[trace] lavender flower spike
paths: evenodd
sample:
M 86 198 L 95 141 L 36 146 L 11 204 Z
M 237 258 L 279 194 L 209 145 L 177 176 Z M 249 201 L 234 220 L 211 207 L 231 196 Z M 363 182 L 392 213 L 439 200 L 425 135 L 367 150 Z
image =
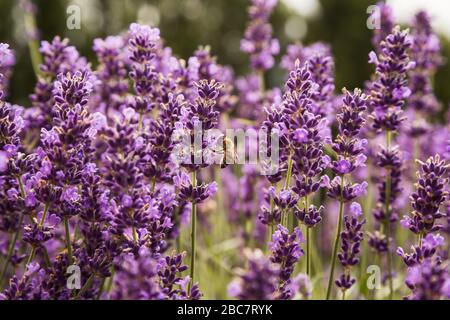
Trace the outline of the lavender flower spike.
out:
M 241 50 L 250 55 L 251 65 L 253 69 L 263 71 L 272 68 L 275 62 L 273 56 L 278 54 L 280 49 L 278 40 L 272 38 L 272 27 L 268 22 L 268 20 L 272 11 L 276 5 L 278 0 L 252 0 L 252 4 L 249 8 L 250 23 L 246 29 L 244 37 L 241 41 Z
M 358 88 L 352 93 L 344 89 L 345 96 L 343 100 L 343 105 L 340 112 L 337 116 L 339 133 L 332 146 L 337 155 L 337 159 L 331 163 L 331 167 L 336 176 L 331 183 L 326 178 L 324 183 L 328 186 L 328 194 L 331 198 L 338 199 L 340 203 L 339 210 L 339 215 L 332 259 L 332 262 L 327 292 L 327 299 L 330 299 L 336 260 L 343 220 L 345 220 L 345 226 L 346 230 L 342 234 L 342 251 L 344 252 L 339 255 L 341 263 L 345 266 L 350 265 L 355 261 L 353 255 L 357 254 L 359 249 L 359 243 L 362 237 L 359 233 L 363 223 L 354 218 L 344 217 L 344 204 L 349 202 L 361 195 L 365 192 L 366 182 L 359 184 L 353 184 L 345 181 L 345 176 L 354 172 L 357 168 L 365 165 L 366 157 L 364 154 L 367 142 L 359 137 L 365 122 L 363 115 L 367 108 L 366 104 L 367 98 Z M 348 289 L 353 283 L 347 271 L 345 275 L 335 283 L 344 290 Z M 352 247 L 351 253 L 347 253 L 351 245 Z
M 276 291 L 278 287 L 279 268 L 273 264 L 263 255 L 262 251 L 258 250 L 252 251 L 248 250 L 243 252 L 248 260 L 248 270 L 237 270 L 239 277 L 232 281 L 227 289 L 230 296 L 243 300 L 273 300 Z
M 411 196 L 411 204 L 413 209 L 412 216 L 405 216 L 401 224 L 406 227 L 414 233 L 423 236 L 441 229 L 441 226 L 437 223 L 439 219 L 445 217 L 445 214 L 440 211 L 440 207 L 446 200 L 449 192 L 445 190 L 445 186 L 448 182 L 448 178 L 445 177 L 450 165 L 443 160 L 441 160 L 439 155 L 430 158 L 425 162 L 418 161 L 422 169 L 418 174 L 417 190 Z

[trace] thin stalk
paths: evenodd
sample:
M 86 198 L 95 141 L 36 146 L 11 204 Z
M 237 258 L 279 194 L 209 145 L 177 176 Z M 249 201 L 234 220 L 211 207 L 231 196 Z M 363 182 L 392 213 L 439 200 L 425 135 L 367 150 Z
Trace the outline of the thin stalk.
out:
M 311 276 L 311 236 L 312 230 L 307 225 L 306 228 L 306 273 L 310 278 Z M 305 201 L 305 208 L 306 212 L 307 212 L 309 204 L 308 203 L 308 197 L 306 194 L 305 198 L 304 203 Z
M 0 276 L 0 284 L 4 283 L 3 282 L 4 277 L 8 268 L 9 263 L 15 248 L 18 239 L 21 232 L 21 226 L 23 222 L 24 216 L 25 215 L 21 214 L 19 219 L 18 228 L 14 234 L 8 250 L 7 256 L 4 263 Z
M 394 289 L 393 289 L 392 266 L 392 258 L 390 250 L 390 209 L 391 187 L 391 174 L 390 170 L 387 170 L 386 175 L 386 181 L 385 204 L 385 212 L 386 216 L 385 223 L 385 229 L 387 244 L 387 253 L 386 251 L 387 257 L 388 277 L 389 285 L 389 299 L 393 301 L 393 295 Z M 392 135 L 391 131 L 386 131 L 386 148 L 388 151 L 390 150 Z
M 285 182 L 284 190 L 288 190 L 288 187 L 289 189 L 291 179 L 293 166 L 293 162 L 292 155 L 289 156 L 288 165 L 287 174 Z M 286 227 L 288 227 L 288 221 L 287 216 L 288 218 L 288 213 L 284 208 L 282 214 L 283 221 L 283 225 Z
M 106 279 L 107 278 L 103 277 L 102 278 L 98 294 L 97 295 L 97 300 L 100 300 L 102 295 L 103 294 L 105 285 Z
M 138 243 L 138 236 L 137 231 L 135 226 L 133 226 L 132 229 L 132 235 L 134 243 Z
M 331 295 L 331 291 L 333 283 L 335 267 L 336 263 L 337 253 L 339 245 L 341 229 L 342 227 L 343 215 L 344 203 L 343 196 L 342 196 L 345 184 L 344 181 L 344 177 L 342 174 L 341 179 L 341 196 L 339 210 L 339 214 L 335 240 L 331 263 L 331 267 L 326 296 L 326 300 L 329 300 Z
M 106 292 L 109 293 L 111 291 L 113 284 L 115 273 L 115 269 L 113 266 L 111 269 L 111 276 L 109 278 L 108 284 L 106 288 Z
M 275 227 L 275 222 L 276 221 L 272 220 L 272 223 L 270 223 L 270 229 L 269 240 L 267 244 L 267 248 L 269 248 L 269 244 L 272 240 L 272 237 L 274 233 Z M 273 215 L 275 205 L 273 197 L 270 197 L 270 213 L 273 219 Z
M 195 271 L 195 265 L 196 243 L 196 221 L 197 217 L 196 210 L 196 203 L 194 199 L 192 200 L 191 233 L 191 249 L 190 278 L 191 280 L 189 284 L 189 292 L 192 287 L 194 283 Z M 196 188 L 197 182 L 196 171 L 192 171 L 192 184 L 193 188 Z
M 311 230 L 312 232 L 311 228 L 307 227 L 306 228 L 306 273 L 310 278 L 311 274 Z
M 41 249 L 42 249 L 43 255 L 44 256 L 44 260 L 46 267 L 50 269 L 51 268 L 51 264 L 48 252 L 46 248 L 46 247 L 43 246 Z
M 178 253 L 181 252 L 181 242 L 182 232 L 180 214 L 179 207 L 175 208 L 175 221 L 179 231 L 177 236 L 175 240 L 176 249 Z
M 3 283 L 3 277 L 5 276 L 6 272 L 8 269 L 9 262 L 11 259 L 13 253 L 16 246 L 17 240 L 19 237 L 20 233 L 22 230 L 21 225 L 22 227 L 23 219 L 23 214 L 21 214 L 19 219 L 19 223 L 16 231 L 14 234 L 9 247 L 4 266 L 3 267 L 2 272 L 0 275 L 0 284 Z M 20 174 L 17 178 L 17 183 L 18 181 L 20 192 L 21 197 L 22 195 L 22 199 L 25 199 L 25 190 L 23 186 L 22 177 Z
M 20 192 L 21 195 L 24 200 L 25 200 L 26 195 L 25 192 L 22 180 L 22 176 L 20 174 L 17 178 L 19 186 Z
M 38 228 L 42 228 L 43 224 L 44 224 L 47 213 L 50 205 L 48 204 L 50 203 L 46 203 L 44 209 L 44 211 L 38 226 L 40 227 Z M 36 254 L 36 248 L 34 247 L 33 246 L 29 256 L 27 260 L 27 265 L 29 264 L 33 261 Z M 48 254 L 45 249 L 44 255 L 44 259 L 48 258 Z M 46 263 L 50 264 L 49 260 L 48 262 L 47 260 Z M 45 253 L 47 253 L 47 256 L 45 256 Z
M 70 231 L 69 220 L 67 216 L 63 218 L 65 219 L 64 220 L 65 232 L 66 244 L 68 255 L 69 264 L 71 265 L 73 264 L 72 247 L 71 242 Z
M 40 68 L 40 64 L 42 64 L 42 57 L 39 50 L 39 42 L 33 38 L 36 28 L 37 30 L 35 16 L 31 13 L 27 12 L 24 17 L 24 24 L 26 29 L 29 34 L 28 45 L 29 50 L 33 69 L 37 78 L 41 74 Z
M 155 191 L 156 187 L 156 177 L 153 177 L 152 184 L 152 195 Z
M 258 75 L 260 84 L 260 91 L 263 95 L 265 91 L 265 82 L 264 71 L 260 70 L 262 71 L 258 71 Z
M 134 210 L 132 210 L 131 214 L 132 220 L 133 218 L 132 234 L 133 241 L 136 245 L 138 242 L 138 236 L 136 226 L 134 224 Z
M 46 203 L 44 209 L 44 211 L 39 224 L 39 227 L 42 227 L 45 221 L 47 213 L 48 213 L 49 208 L 50 204 L 48 203 Z
M 137 129 L 138 133 L 141 133 L 143 126 L 143 114 L 141 113 L 139 113 L 139 117 Z
M 419 170 L 419 166 L 417 160 L 421 159 L 420 158 L 420 145 L 419 138 L 417 138 L 414 142 L 414 156 L 413 169 L 412 176 L 415 176 L 415 173 Z
M 423 242 L 423 234 L 421 233 L 419 233 L 418 238 L 418 244 L 420 248 L 422 248 Z
M 93 282 L 95 275 L 94 273 L 90 275 L 90 276 L 87 280 L 83 287 L 81 288 L 79 292 L 75 298 L 76 300 L 80 298 L 91 286 Z
M 288 162 L 288 166 L 287 175 L 286 177 L 284 189 L 287 190 L 289 188 L 291 179 L 292 172 L 293 166 L 293 161 L 292 156 L 290 156 Z
M 36 248 L 34 247 L 33 247 L 29 256 L 27 260 L 26 265 L 29 265 L 33 260 L 35 256 L 36 252 Z

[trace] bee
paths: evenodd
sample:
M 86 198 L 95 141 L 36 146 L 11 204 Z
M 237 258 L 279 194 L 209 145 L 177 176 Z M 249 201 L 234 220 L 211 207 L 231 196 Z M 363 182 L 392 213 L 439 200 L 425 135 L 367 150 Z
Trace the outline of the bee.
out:
M 221 163 L 221 169 L 225 168 L 230 164 L 234 164 L 238 163 L 238 156 L 236 152 L 236 148 L 234 142 L 229 138 L 225 136 L 223 138 L 222 147 L 220 151 L 220 153 L 224 155 L 223 156 Z

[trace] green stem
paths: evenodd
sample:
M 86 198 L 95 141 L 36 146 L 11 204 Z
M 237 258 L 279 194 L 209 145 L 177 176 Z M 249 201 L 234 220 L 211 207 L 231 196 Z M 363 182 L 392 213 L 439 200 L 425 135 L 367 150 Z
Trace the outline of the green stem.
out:
M 265 84 L 264 71 L 260 70 L 262 71 L 258 71 L 258 75 L 260 83 L 260 91 L 263 95 L 265 92 Z
M 44 209 L 44 211 L 39 224 L 39 227 L 42 227 L 45 221 L 47 213 L 48 213 L 49 208 L 50 204 L 48 203 L 46 203 Z
M 197 218 L 196 209 L 196 204 L 194 198 L 192 201 L 191 228 L 191 251 L 190 272 L 190 276 L 191 280 L 189 284 L 189 292 L 190 290 L 194 284 L 195 270 L 195 265 L 196 243 L 196 222 Z M 196 175 L 196 171 L 192 171 L 192 185 L 195 190 L 197 183 Z
M 27 260 L 26 265 L 30 264 L 33 260 L 35 256 L 36 252 L 36 251 L 35 247 L 33 247 Z
M 73 265 L 72 248 L 71 242 L 70 231 L 69 221 L 68 217 L 64 217 L 65 234 L 67 251 L 68 257 L 69 265 Z
M 22 176 L 20 174 L 17 178 L 19 186 L 21 197 L 22 197 L 24 201 L 26 196 L 22 180 Z
M 109 293 L 111 291 L 113 284 L 115 274 L 115 270 L 114 267 L 111 267 L 111 276 L 109 277 L 108 284 L 106 288 L 106 292 Z
M 311 230 L 312 232 L 311 228 L 307 227 L 306 228 L 306 273 L 310 278 L 311 276 Z
M 76 300 L 80 298 L 91 286 L 93 282 L 95 275 L 94 273 L 90 275 L 90 276 L 75 298 Z
M 132 235 L 134 243 L 138 243 L 138 236 L 137 231 L 135 226 L 133 226 L 132 229 Z
M 139 113 L 139 117 L 137 130 L 139 134 L 141 133 L 143 125 L 143 114 L 141 113 Z
M 8 268 L 9 263 L 15 248 L 18 239 L 22 229 L 21 228 L 23 222 L 24 216 L 25 215 L 21 214 L 19 219 L 18 228 L 14 234 L 8 250 L 7 256 L 4 263 L 1 274 L 0 275 L 0 285 L 3 283 L 3 279 L 5 275 Z
M 38 226 L 40 227 L 38 228 L 42 228 L 43 224 L 44 224 L 45 220 L 49 207 L 49 203 L 46 203 L 45 206 L 44 211 Z M 37 248 L 33 247 L 27 261 L 27 265 L 31 263 L 33 260 L 36 254 L 36 249 Z M 48 257 L 48 252 L 47 254 L 47 259 Z
M 306 273 L 310 278 L 311 276 L 311 236 L 312 230 L 307 225 L 306 228 Z M 307 194 L 304 198 L 304 203 L 306 212 L 307 212 L 309 207 L 308 201 L 308 197 Z
M 288 162 L 288 166 L 287 175 L 286 177 L 284 189 L 287 190 L 289 188 L 291 179 L 292 172 L 293 166 L 293 161 L 292 156 L 290 156 Z
M 101 282 L 98 294 L 97 295 L 97 300 L 100 300 L 102 295 L 103 294 L 105 285 L 106 279 L 104 276 L 101 281 Z
M 285 182 L 284 190 L 288 190 L 289 186 L 290 188 L 291 175 L 292 177 L 293 161 L 292 156 L 293 155 L 289 156 L 288 165 L 287 174 Z M 288 227 L 288 212 L 284 209 L 282 213 L 283 222 L 283 226 Z
M 153 177 L 152 184 L 152 195 L 155 191 L 156 187 L 156 177 Z
M 418 238 L 418 243 L 420 248 L 422 248 L 423 240 L 423 234 L 421 233 L 419 233 Z
M 339 214 L 335 240 L 331 263 L 331 267 L 326 296 L 326 300 L 329 300 L 331 295 L 331 291 L 333 284 L 334 274 L 336 262 L 338 247 L 339 247 L 340 235 L 342 226 L 343 214 L 344 205 L 344 201 L 342 196 L 345 184 L 344 180 L 344 176 L 342 174 L 341 179 L 341 194 L 339 210 Z
M 387 253 L 386 251 L 387 257 L 388 277 L 389 285 L 389 299 L 393 301 L 393 295 L 394 289 L 393 289 L 392 266 L 392 258 L 390 250 L 390 209 L 391 187 L 391 174 L 390 170 L 387 170 L 386 175 L 386 179 L 385 202 L 385 212 L 386 216 L 385 221 L 385 229 L 387 244 Z M 391 131 L 386 131 L 386 148 L 389 152 L 390 149 L 392 136 Z
M 51 264 L 48 252 L 46 248 L 47 247 L 43 247 L 41 248 L 43 253 L 44 259 L 46 266 L 46 267 L 50 269 L 51 268 Z
M 40 69 L 40 65 L 42 64 L 42 57 L 39 50 L 39 42 L 33 38 L 29 37 L 28 41 L 28 45 L 32 64 L 33 69 L 36 76 L 37 78 L 41 73 Z M 28 33 L 33 33 L 36 29 L 36 21 L 34 15 L 30 13 L 25 13 L 24 19 L 25 27 Z
M 178 225 L 179 231 L 178 235 L 176 239 L 176 249 L 178 253 L 181 252 L 181 243 L 182 231 L 180 217 L 180 213 L 178 207 L 177 209 L 176 207 L 175 212 L 176 225 Z

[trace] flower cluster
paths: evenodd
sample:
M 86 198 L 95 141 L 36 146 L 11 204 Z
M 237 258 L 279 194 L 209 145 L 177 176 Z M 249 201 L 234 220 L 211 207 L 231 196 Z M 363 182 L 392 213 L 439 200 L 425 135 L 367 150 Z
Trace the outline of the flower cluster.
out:
M 338 258 L 345 271 L 335 283 L 344 292 L 351 288 L 356 281 L 356 279 L 352 278 L 350 274 L 351 268 L 359 263 L 358 255 L 361 250 L 361 243 L 363 239 L 363 235 L 362 228 L 365 223 L 364 219 L 360 221 L 358 219 L 362 214 L 361 206 L 356 202 L 351 205 L 352 214 L 344 217 L 344 230 L 341 234 L 341 250 L 338 254 Z
M 6 98 L 9 80 L 9 76 L 11 75 L 13 65 L 15 64 L 15 57 L 13 53 L 9 48 L 9 44 L 0 43 L 0 100 Z
M 413 24 L 412 37 L 413 37 L 412 46 L 412 58 L 416 64 L 415 68 L 410 71 L 410 83 L 411 95 L 408 102 L 410 107 L 418 111 L 435 112 L 439 110 L 440 106 L 434 94 L 431 82 L 437 69 L 443 62 L 440 53 L 440 41 L 437 35 L 432 32 L 430 17 L 425 11 L 420 11 L 415 16 Z
M 271 69 L 275 62 L 273 56 L 277 55 L 280 49 L 278 40 L 272 38 L 272 26 L 268 23 L 268 20 L 272 11 L 276 5 L 278 0 L 252 0 L 252 4 L 249 8 L 250 23 L 246 29 L 244 37 L 241 41 L 241 50 L 250 55 L 251 65 L 255 70 L 264 70 Z
M 245 254 L 248 261 L 248 266 L 247 270 L 237 270 L 239 277 L 234 280 L 229 286 L 228 291 L 231 296 L 243 300 L 270 300 L 274 299 L 274 295 L 278 287 L 279 272 L 279 268 L 268 260 L 260 250 L 256 250 L 254 251 L 246 251 Z
M 9 82 L 16 57 L 7 44 L 0 44 L 0 300 L 77 300 L 81 299 L 186 300 L 229 298 L 257 300 L 332 299 L 341 291 L 342 298 L 377 299 L 388 290 L 391 300 L 411 289 L 408 299 L 450 299 L 449 253 L 450 213 L 449 188 L 450 130 L 439 101 L 434 93 L 432 78 L 444 62 L 439 41 L 425 12 L 416 13 L 410 34 L 395 27 L 391 7 L 379 3 L 380 29 L 376 29 L 370 59 L 376 72 L 363 90 L 335 92 L 335 63 L 330 45 L 321 42 L 289 44 L 279 66 L 286 71 L 284 85 L 265 88 L 280 47 L 269 20 L 278 0 L 250 0 L 249 21 L 240 49 L 250 56 L 250 73 L 236 77 L 233 68 L 220 64 L 209 46 L 200 46 L 188 57 L 177 57 L 161 37 L 159 29 L 133 22 L 123 34 L 94 40 L 92 48 L 98 63 L 87 61 L 68 40 L 58 37 L 41 43 L 39 51 L 32 46 L 37 79 L 27 107 L 18 106 L 8 100 Z M 357 268 L 378 264 L 384 272 L 381 291 L 360 290 Z M 26 14 L 32 21 L 36 8 L 24 1 Z M 256 144 L 246 129 L 261 130 Z M 227 161 L 237 158 L 246 162 L 242 167 Z M 243 146 L 236 131 L 245 132 Z M 407 279 L 403 287 L 393 276 Z M 399 216 L 404 216 L 400 223 L 404 228 L 395 228 Z M 34 45 L 38 32 L 28 35 Z M 374 218 L 366 220 L 363 213 L 372 212 Z M 229 138 L 229 128 L 236 130 L 234 138 Z M 319 284 L 328 280 L 326 293 Z M 418 182 L 414 185 L 414 173 L 418 168 Z M 391 257 L 395 241 L 397 256 Z M 368 233 L 368 247 L 362 242 Z
M 405 216 L 401 224 L 416 234 L 420 234 L 425 235 L 432 232 L 438 231 L 441 227 L 437 223 L 439 219 L 445 217 L 445 214 L 440 211 L 441 206 L 446 200 L 448 193 L 445 189 L 445 185 L 449 182 L 446 177 L 446 173 L 450 165 L 446 164 L 444 160 L 441 160 L 439 156 L 428 158 L 427 162 L 420 162 L 421 170 L 417 184 L 417 190 L 411 196 L 412 216 Z
M 355 89 L 353 93 L 344 89 L 345 96 L 343 100 L 343 105 L 340 112 L 337 116 L 339 134 L 331 146 L 338 158 L 330 163 L 330 167 L 336 176 L 330 183 L 328 176 L 324 177 L 322 184 L 328 188 L 328 196 L 343 202 L 349 202 L 360 196 L 366 192 L 367 182 L 351 184 L 345 181 L 345 176 L 351 174 L 360 167 L 364 167 L 367 158 L 364 153 L 367 141 L 360 138 L 360 134 L 365 122 L 363 114 L 366 109 L 366 104 L 367 98 L 359 89 Z
M 412 44 L 408 31 L 401 31 L 399 27 L 396 27 L 391 34 L 388 35 L 385 40 L 381 42 L 381 51 L 378 55 L 374 52 L 370 52 L 370 63 L 374 64 L 376 68 L 376 79 L 371 85 L 371 91 L 369 103 L 372 109 L 373 127 L 375 131 L 398 131 L 400 124 L 404 120 L 401 108 L 405 105 L 405 100 L 410 96 L 411 92 L 407 85 L 407 71 L 416 66 L 414 62 L 410 60 L 408 52 Z
M 289 234 L 289 231 L 284 227 L 279 224 L 277 229 L 273 235 L 273 239 L 269 246 L 271 253 L 270 260 L 277 265 L 279 265 L 280 293 L 282 295 L 286 295 L 286 288 L 288 288 L 292 281 L 291 276 L 294 270 L 295 265 L 304 253 L 299 244 L 304 241 L 303 236 L 299 228 L 296 228 L 292 234 Z

